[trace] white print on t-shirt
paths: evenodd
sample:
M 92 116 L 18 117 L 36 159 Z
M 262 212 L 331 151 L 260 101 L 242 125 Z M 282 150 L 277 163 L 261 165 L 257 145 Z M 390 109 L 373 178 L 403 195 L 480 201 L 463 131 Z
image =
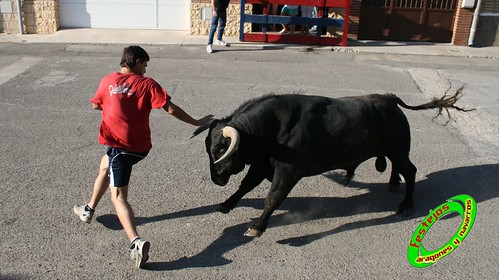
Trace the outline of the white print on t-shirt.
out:
M 109 86 L 109 90 L 110 96 L 114 95 L 115 94 L 125 94 L 129 95 L 129 96 L 133 94 L 133 92 L 128 84 L 124 83 L 126 84 L 118 85 L 111 85 Z

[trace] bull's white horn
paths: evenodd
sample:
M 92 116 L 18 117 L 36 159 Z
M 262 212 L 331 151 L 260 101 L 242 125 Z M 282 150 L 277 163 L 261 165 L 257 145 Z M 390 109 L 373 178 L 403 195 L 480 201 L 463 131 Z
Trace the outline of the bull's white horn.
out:
M 231 140 L 230 144 L 227 150 L 224 154 L 224 155 L 214 162 L 214 164 L 216 164 L 223 160 L 232 154 L 237 150 L 240 140 L 240 135 L 236 129 L 230 126 L 225 126 L 222 130 L 222 134 L 224 138 L 230 138 Z

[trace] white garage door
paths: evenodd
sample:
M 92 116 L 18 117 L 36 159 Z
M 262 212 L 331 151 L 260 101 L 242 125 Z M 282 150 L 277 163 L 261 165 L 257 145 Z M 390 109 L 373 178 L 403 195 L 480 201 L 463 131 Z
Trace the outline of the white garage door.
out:
M 189 30 L 189 0 L 60 0 L 60 11 L 61 27 L 72 28 L 80 27 L 93 28 L 115 28 L 138 29 L 154 29 Z

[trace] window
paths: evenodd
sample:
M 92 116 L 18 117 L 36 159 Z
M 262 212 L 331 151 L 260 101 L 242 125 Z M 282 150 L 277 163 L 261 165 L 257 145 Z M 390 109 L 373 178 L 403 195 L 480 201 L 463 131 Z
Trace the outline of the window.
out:
M 481 13 L 499 14 L 499 0 L 483 0 L 482 5 L 482 9 Z

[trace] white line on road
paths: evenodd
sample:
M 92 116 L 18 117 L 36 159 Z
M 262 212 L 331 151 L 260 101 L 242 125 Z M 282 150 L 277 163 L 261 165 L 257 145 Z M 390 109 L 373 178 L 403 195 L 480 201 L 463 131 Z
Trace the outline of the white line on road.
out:
M 24 72 L 33 66 L 37 63 L 42 60 L 42 58 L 32 57 L 22 57 L 20 60 L 8 66 L 1 69 L 0 70 L 0 85 L 1 85 L 7 82 L 18 75 Z

